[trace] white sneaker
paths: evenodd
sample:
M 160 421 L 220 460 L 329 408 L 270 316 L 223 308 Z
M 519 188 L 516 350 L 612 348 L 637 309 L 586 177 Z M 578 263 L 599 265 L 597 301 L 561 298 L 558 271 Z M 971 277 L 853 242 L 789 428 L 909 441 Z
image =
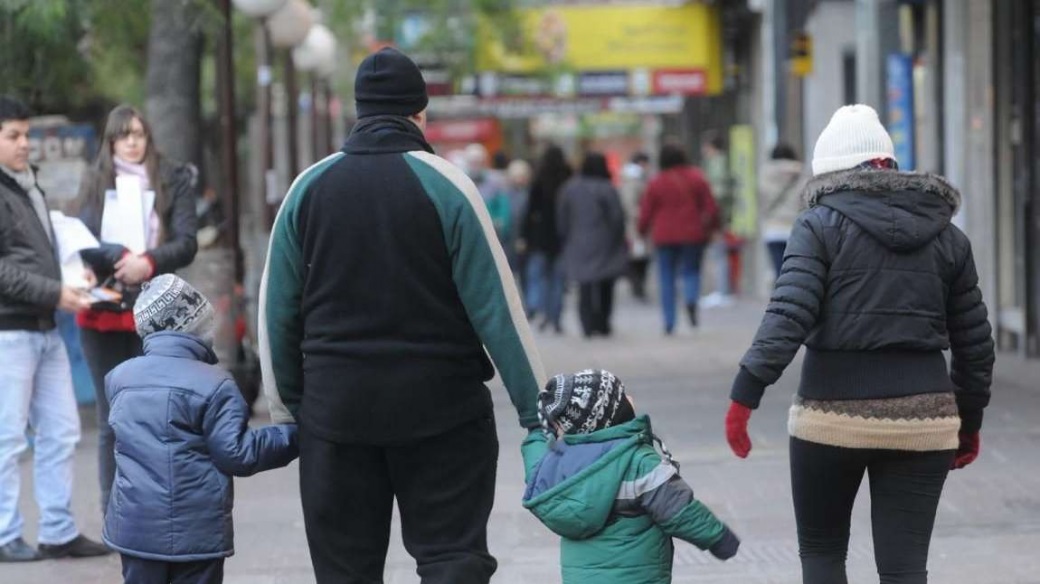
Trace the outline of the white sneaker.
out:
M 699 304 L 704 308 L 716 308 L 725 307 L 733 305 L 734 301 L 731 296 L 717 292 L 714 292 L 702 298 Z

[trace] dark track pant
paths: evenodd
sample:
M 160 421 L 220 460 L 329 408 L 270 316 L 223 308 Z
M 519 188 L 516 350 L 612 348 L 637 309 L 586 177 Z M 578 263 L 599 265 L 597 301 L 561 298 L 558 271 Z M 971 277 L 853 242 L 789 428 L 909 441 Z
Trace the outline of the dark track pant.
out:
M 871 497 L 871 515 L 876 562 L 881 584 L 925 584 L 927 580 L 927 562 L 930 540 L 940 495 L 954 455 L 953 450 L 924 452 L 838 448 L 792 438 L 790 445 L 792 485 L 804 584 L 848 584 L 845 568 L 853 505 L 864 474 L 868 475 Z
M 486 538 L 488 519 L 494 502 L 498 441 L 493 416 L 485 416 L 438 435 L 397 445 L 384 446 L 333 443 L 318 437 L 301 427 L 300 458 L 301 491 L 307 538 L 318 584 L 370 584 L 382 582 L 389 537 L 393 503 L 396 496 L 405 548 L 417 561 L 417 572 L 423 584 L 487 584 L 498 565 L 488 552 Z
M 105 378 L 110 371 L 123 362 L 143 354 L 142 340 L 136 332 L 100 332 L 85 328 L 80 330 L 80 338 L 82 349 L 90 370 L 95 389 L 99 443 L 98 448 L 98 467 L 102 513 L 106 512 L 115 472 L 114 445 L 114 434 L 108 423 L 109 405 L 104 388 Z
M 149 560 L 121 554 L 124 584 L 219 584 L 223 582 L 224 558 L 192 562 L 169 562 Z
M 608 279 L 594 282 L 580 283 L 579 288 L 579 314 L 583 331 L 586 337 L 596 334 L 610 335 L 612 331 L 611 325 L 615 280 Z

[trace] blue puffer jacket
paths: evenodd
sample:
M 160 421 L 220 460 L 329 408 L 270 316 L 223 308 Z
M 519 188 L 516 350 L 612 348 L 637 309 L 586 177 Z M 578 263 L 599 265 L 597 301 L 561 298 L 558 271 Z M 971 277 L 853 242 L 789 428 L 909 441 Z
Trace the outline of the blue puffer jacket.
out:
M 115 434 L 116 476 L 106 517 L 103 537 L 106 544 L 120 553 L 161 561 L 196 561 L 230 556 L 234 553 L 232 515 L 233 489 L 232 476 L 246 476 L 289 464 L 298 454 L 296 426 L 280 425 L 248 429 L 248 407 L 228 372 L 215 366 L 217 360 L 212 350 L 196 337 L 173 332 L 161 332 L 148 336 L 143 343 L 145 356 L 127 361 L 112 371 L 106 379 L 106 393 L 111 405 L 109 420 Z

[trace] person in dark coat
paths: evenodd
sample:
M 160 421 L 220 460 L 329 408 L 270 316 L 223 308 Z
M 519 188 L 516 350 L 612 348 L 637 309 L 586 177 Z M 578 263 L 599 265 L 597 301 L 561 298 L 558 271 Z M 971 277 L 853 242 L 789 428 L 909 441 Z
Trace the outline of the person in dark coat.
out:
M 726 418 L 726 436 L 736 456 L 746 457 L 751 448 L 746 426 L 766 387 L 776 382 L 802 345 L 806 346 L 799 389 L 789 415 L 791 475 L 804 584 L 846 584 L 845 568 L 852 508 L 864 473 L 869 476 L 876 561 L 882 584 L 925 584 L 928 550 L 938 502 L 949 470 L 968 465 L 978 456 L 983 410 L 989 402 L 994 346 L 968 237 L 950 221 L 961 204 L 961 194 L 940 176 L 898 171 L 891 140 L 872 108 L 857 104 L 838 109 L 816 143 L 812 179 L 804 190 L 808 208 L 795 222 L 772 298 L 750 350 L 743 357 L 731 394 L 733 402 Z M 949 370 L 943 351 L 953 353 Z
M 562 189 L 557 212 L 557 224 L 562 243 L 562 254 L 565 272 L 570 280 L 579 284 L 579 313 L 585 336 L 610 335 L 615 280 L 627 270 L 628 257 L 625 239 L 625 218 L 619 194 L 612 183 L 605 157 L 599 152 L 590 152 L 585 156 L 579 176 L 568 181 Z
M 256 429 L 248 428 L 249 409 L 230 374 L 218 366 L 212 348 L 215 312 L 205 297 L 181 278 L 168 274 L 155 277 L 142 292 L 133 309 L 137 329 L 143 340 L 144 356 L 124 362 L 108 375 L 105 391 L 111 406 L 109 421 L 116 441 L 116 474 L 103 532 L 104 542 L 122 555 L 123 576 L 127 583 L 190 582 L 197 584 L 222 583 L 224 559 L 234 553 L 233 530 L 233 476 L 244 477 L 289 464 L 298 454 L 296 425 L 274 425 Z
M 660 173 L 651 180 L 641 201 L 638 229 L 641 234 L 649 234 L 656 251 L 660 284 L 660 293 L 666 334 L 673 334 L 676 324 L 676 279 L 681 275 L 684 286 L 684 300 L 691 326 L 697 327 L 698 321 L 697 309 L 700 295 L 701 265 L 705 249 L 713 234 L 719 228 L 719 212 L 709 183 L 701 170 L 689 164 L 685 152 L 677 145 L 665 145 L 660 152 Z
M 545 150 L 538 164 L 531 188 L 529 202 L 521 226 L 521 237 L 527 257 L 525 298 L 529 319 L 541 314 L 542 319 L 539 328 L 543 330 L 551 325 L 558 335 L 562 330 L 561 318 L 562 314 L 565 279 L 560 253 L 561 245 L 557 229 L 556 214 L 560 191 L 573 173 L 562 149 L 551 144 Z
M 80 440 L 80 425 L 68 356 L 55 320 L 55 310 L 73 313 L 89 308 L 91 297 L 83 290 L 63 282 L 54 231 L 43 192 L 29 160 L 30 111 L 22 102 L 10 97 L 0 95 L 0 356 L 4 360 L 0 372 L 0 562 L 25 562 L 47 558 L 96 556 L 108 553 L 104 546 L 83 536 L 78 529 L 70 506 L 73 498 L 75 445 Z M 20 477 L 19 458 L 28 448 L 27 431 L 33 429 L 34 495 L 39 508 L 38 551 L 23 540 L 24 519 L 19 510 Z
M 93 271 L 98 283 L 122 293 L 121 301 L 95 303 L 91 309 L 77 315 L 83 352 L 91 372 L 96 392 L 96 408 L 99 430 L 98 467 L 102 513 L 107 508 L 114 472 L 113 436 L 107 422 L 109 405 L 103 391 L 105 377 L 117 364 L 142 354 L 141 338 L 136 334 L 132 311 L 134 301 L 142 283 L 157 275 L 174 272 L 191 264 L 197 252 L 196 173 L 190 165 L 177 163 L 160 155 L 154 143 L 148 123 L 139 111 L 129 105 L 120 105 L 109 114 L 96 164 L 84 174 L 77 203 L 79 218 L 102 244 L 99 248 L 82 252 L 84 261 Z M 108 241 L 104 240 L 103 225 L 107 196 L 115 192 L 117 178 L 138 183 L 141 194 L 154 193 L 153 204 L 146 223 L 146 249 L 129 250 L 126 241 Z
M 488 584 L 498 565 L 487 546 L 487 524 L 494 504 L 499 447 L 492 397 L 486 384 L 497 372 L 515 408 L 521 428 L 538 428 L 537 394 L 545 376 L 509 264 L 478 188 L 458 167 L 435 155 L 424 134 L 429 99 L 421 70 L 410 58 L 391 47 L 366 56 L 356 72 L 355 97 L 359 120 L 341 150 L 305 170 L 290 187 L 272 230 L 259 299 L 259 353 L 270 414 L 275 421 L 300 421 L 300 483 L 304 524 L 317 584 L 382 582 L 396 501 L 404 546 L 415 559 L 417 573 L 424 584 Z

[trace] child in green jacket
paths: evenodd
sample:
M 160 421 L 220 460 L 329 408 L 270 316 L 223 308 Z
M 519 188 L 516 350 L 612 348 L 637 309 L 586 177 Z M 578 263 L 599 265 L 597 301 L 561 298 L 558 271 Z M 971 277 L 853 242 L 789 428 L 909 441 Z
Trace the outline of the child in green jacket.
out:
M 689 485 L 678 475 L 678 465 L 652 432 L 648 416 L 637 416 L 620 380 L 605 370 L 585 370 L 569 376 L 556 375 L 539 395 L 539 414 L 544 431 L 532 432 L 523 446 L 527 483 L 523 504 L 561 538 L 561 563 L 563 584 L 665 584 L 671 582 L 673 551 L 672 537 L 683 539 L 725 561 L 737 552 L 740 540 L 695 497 Z

